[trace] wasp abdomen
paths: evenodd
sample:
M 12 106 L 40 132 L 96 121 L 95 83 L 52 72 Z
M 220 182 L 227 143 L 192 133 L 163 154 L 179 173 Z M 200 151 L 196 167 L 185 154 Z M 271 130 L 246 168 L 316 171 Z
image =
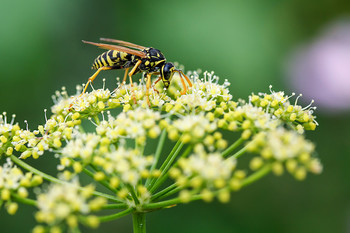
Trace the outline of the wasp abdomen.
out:
M 126 68 L 133 64 L 136 56 L 125 52 L 122 52 L 114 50 L 108 50 L 100 55 L 94 60 L 92 68 L 94 69 L 98 69 L 102 67 L 112 67 L 115 69 L 119 69 Z

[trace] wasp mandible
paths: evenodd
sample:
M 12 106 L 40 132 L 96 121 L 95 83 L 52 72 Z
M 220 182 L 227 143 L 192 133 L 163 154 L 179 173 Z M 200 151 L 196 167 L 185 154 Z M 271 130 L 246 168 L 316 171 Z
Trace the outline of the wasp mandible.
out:
M 82 40 L 84 43 L 91 44 L 108 50 L 97 57 L 93 63 L 92 68 L 97 70 L 88 80 L 82 93 L 84 94 L 89 84 L 93 82 L 96 77 L 102 70 L 121 69 L 125 69 L 125 72 L 122 84 L 126 83 L 127 76 L 129 76 L 130 84 L 134 94 L 132 76 L 137 73 L 144 72 L 147 79 L 146 84 L 146 90 L 147 102 L 151 85 L 151 75 L 160 75 L 154 83 L 154 85 L 161 80 L 163 83 L 165 88 L 168 88 L 175 72 L 179 73 L 183 88 L 181 94 L 185 94 L 187 90 L 183 77 L 185 78 L 189 86 L 192 87 L 192 84 L 188 77 L 184 74 L 182 70 L 176 69 L 172 63 L 166 61 L 166 59 L 162 53 L 157 49 L 150 47 L 146 47 L 120 40 L 104 38 L 100 38 L 101 41 L 104 41 L 119 44 L 117 45 L 90 42 Z M 136 103 L 136 99 L 134 95 L 134 99 Z M 129 68 L 131 70 L 128 74 Z

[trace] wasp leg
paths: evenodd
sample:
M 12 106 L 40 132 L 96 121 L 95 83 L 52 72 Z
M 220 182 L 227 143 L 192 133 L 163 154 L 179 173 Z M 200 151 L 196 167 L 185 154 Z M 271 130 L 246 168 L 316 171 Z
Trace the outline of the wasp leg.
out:
M 125 69 L 125 72 L 124 77 L 122 83 L 122 85 L 126 83 L 127 76 L 129 68 L 129 67 Z
M 80 96 L 84 94 L 89 84 L 92 83 L 97 76 L 100 72 L 100 71 L 105 70 L 109 70 L 113 68 L 111 67 L 100 67 L 88 80 L 88 81 L 85 86 L 83 91 Z
M 129 67 L 125 69 L 125 72 L 123 80 L 118 87 L 113 90 L 115 91 L 126 83 L 127 76 L 129 68 Z
M 156 94 L 159 94 L 159 92 L 156 88 L 155 90 L 155 86 L 161 79 L 161 75 L 153 84 L 152 86 L 154 91 L 158 93 Z
M 129 73 L 128 75 L 129 75 L 130 82 L 132 94 L 134 101 L 135 105 L 136 103 L 136 98 L 133 84 L 132 80 L 132 76 L 135 72 L 138 67 L 141 63 L 143 61 L 139 60 L 132 69 Z
M 148 73 L 147 76 L 146 91 L 146 99 L 149 106 L 150 108 L 151 106 L 149 98 L 149 90 L 151 86 L 151 78 L 152 74 Z

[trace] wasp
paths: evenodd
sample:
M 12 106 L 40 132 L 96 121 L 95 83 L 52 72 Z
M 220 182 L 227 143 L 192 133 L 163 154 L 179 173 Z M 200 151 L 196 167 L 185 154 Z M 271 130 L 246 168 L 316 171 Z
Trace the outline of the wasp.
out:
M 146 47 L 120 40 L 104 38 L 100 38 L 101 41 L 109 42 L 115 44 L 96 43 L 82 40 L 85 43 L 94 45 L 108 50 L 97 57 L 93 63 L 92 68 L 97 70 L 88 80 L 82 93 L 85 93 L 88 85 L 93 82 L 101 70 L 125 69 L 125 72 L 122 84 L 126 83 L 127 76 L 129 76 L 130 84 L 132 89 L 132 93 L 134 93 L 132 76 L 138 73 L 144 72 L 144 77 L 147 79 L 146 84 L 146 94 L 148 103 L 149 90 L 151 86 L 151 75 L 159 75 L 158 79 L 154 82 L 153 86 L 160 81 L 162 81 L 166 89 L 168 88 L 175 72 L 179 73 L 183 88 L 181 94 L 184 94 L 188 91 L 184 79 L 184 77 L 190 88 L 192 84 L 188 77 L 184 74 L 182 70 L 176 69 L 172 63 L 166 61 L 166 59 L 160 50 L 150 47 Z M 134 100 L 136 103 L 136 99 L 134 95 Z

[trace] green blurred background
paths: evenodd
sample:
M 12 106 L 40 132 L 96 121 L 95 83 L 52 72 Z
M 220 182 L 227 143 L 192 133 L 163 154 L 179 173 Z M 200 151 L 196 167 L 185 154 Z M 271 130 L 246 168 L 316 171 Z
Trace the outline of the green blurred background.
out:
M 85 82 L 92 73 L 91 63 L 102 50 L 81 43 L 82 39 L 97 42 L 99 37 L 116 38 L 160 49 L 170 61 L 177 61 L 185 65 L 186 69 L 214 70 L 219 77 L 229 79 L 234 99 L 244 98 L 252 92 L 267 91 L 271 83 L 275 90 L 284 90 L 288 93 L 295 91 L 286 81 L 284 66 L 288 57 L 299 45 L 313 40 L 324 26 L 339 17 L 350 15 L 350 2 L 346 0 L 323 0 L 315 1 L 295 0 L 270 0 L 230 1 L 226 0 L 130 1 L 36 0 L 27 1 L 1 0 L 0 11 L 0 111 L 17 114 L 17 120 L 24 126 L 23 120 L 28 120 L 30 130 L 44 122 L 44 110 L 52 104 L 51 95 L 65 85 L 71 94 L 75 93 L 75 85 Z M 233 194 L 229 204 L 212 203 L 208 204 L 198 202 L 148 214 L 148 232 L 157 233 L 189 232 L 286 233 L 321 233 L 350 232 L 350 179 L 349 112 L 333 115 L 322 112 L 317 113 L 320 125 L 316 131 L 306 135 L 317 144 L 317 150 L 325 168 L 321 176 L 310 176 L 303 182 L 296 181 L 288 175 L 278 178 L 271 175 L 256 184 Z M 3 209 L 0 213 L 1 232 L 29 232 L 34 225 L 33 209 L 22 205 L 15 217 L 9 217 Z M 86 230 L 86 232 L 131 232 L 131 217 L 125 217 L 119 221 L 103 224 L 99 230 Z M 118 71 L 102 72 L 94 84 L 96 88 L 102 86 L 102 77 L 107 77 L 107 86 L 112 90 L 115 86 L 115 77 L 124 74 Z M 49 159 L 41 159 L 41 165 L 48 165 Z

